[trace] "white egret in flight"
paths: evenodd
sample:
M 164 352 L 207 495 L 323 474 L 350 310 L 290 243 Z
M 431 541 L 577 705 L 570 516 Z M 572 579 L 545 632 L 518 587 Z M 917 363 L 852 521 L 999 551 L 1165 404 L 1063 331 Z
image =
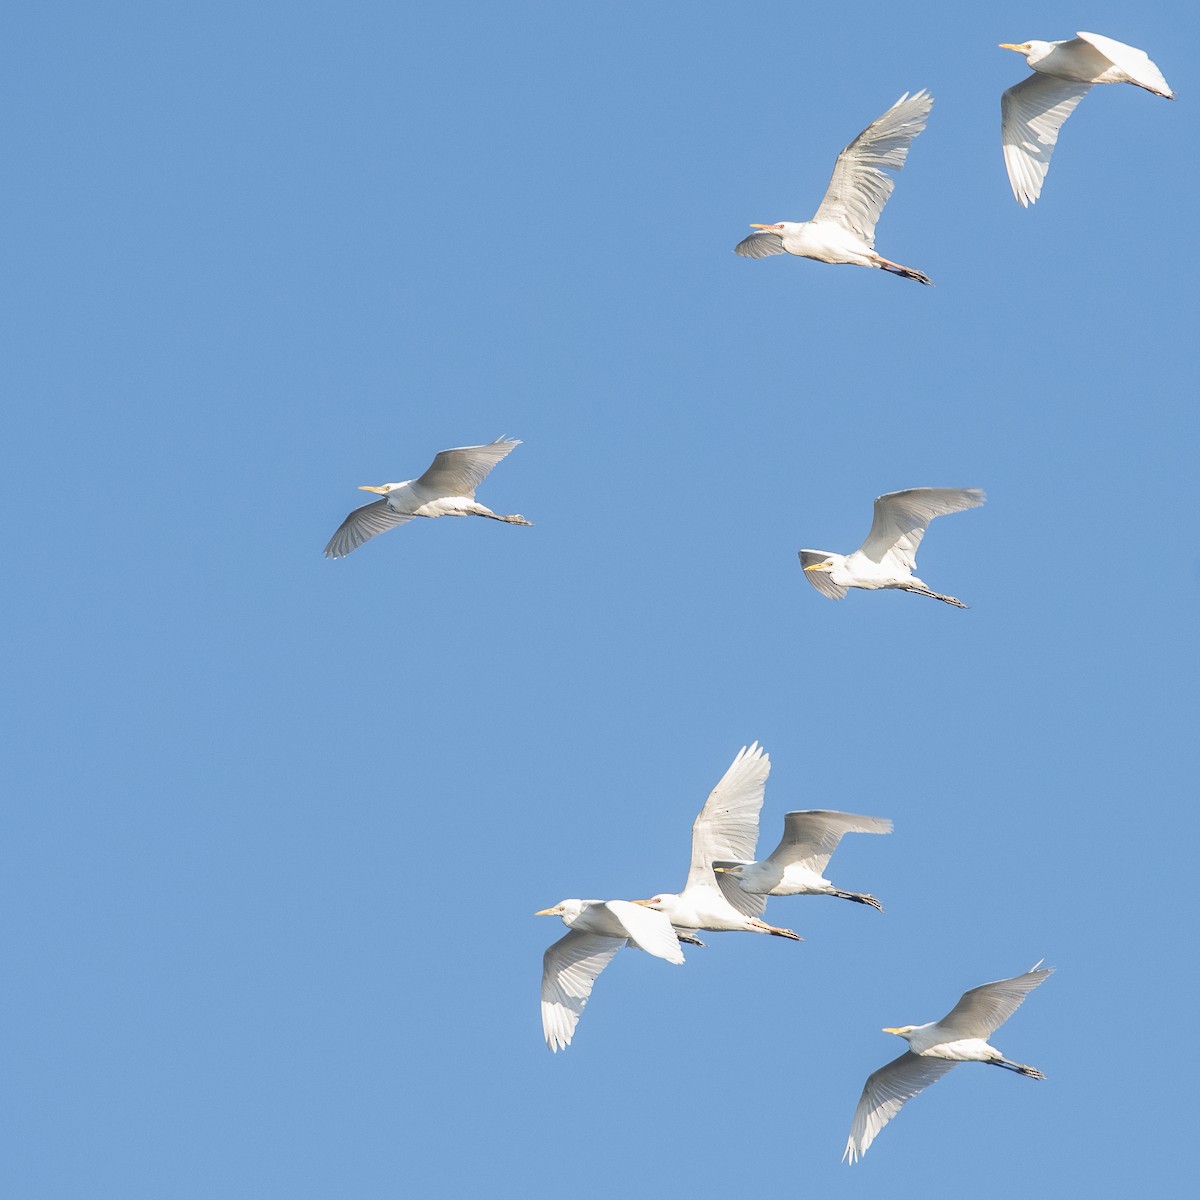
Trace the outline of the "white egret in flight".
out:
M 782 839 L 770 856 L 759 862 L 736 863 L 729 861 L 714 861 L 714 871 L 732 875 L 743 891 L 760 895 L 830 895 L 870 906 L 882 911 L 882 904 L 872 895 L 841 890 L 822 876 L 843 835 L 850 832 L 884 834 L 892 832 L 893 823 L 888 819 L 824 810 L 786 812 Z
M 665 913 L 673 926 L 687 936 L 700 930 L 757 932 L 803 941 L 794 931 L 769 925 L 761 919 L 767 897 L 744 892 L 730 876 L 717 874 L 712 867 L 715 860 L 752 861 L 758 834 L 758 820 L 770 765 L 768 755 L 755 743 L 742 749 L 710 795 L 693 825 L 691 864 L 684 890 L 676 894 L 661 893 L 649 899 L 632 902 Z
M 630 944 L 676 965 L 684 962 L 677 935 L 667 917 L 631 902 L 567 899 L 534 915 L 560 916 L 570 931 L 546 950 L 543 960 L 541 1008 L 544 1035 L 549 1048 L 555 1052 L 569 1045 L 596 979 L 620 948 Z
M 1027 208 L 1039 197 L 1061 126 L 1094 84 L 1131 83 L 1166 99 L 1176 98 L 1157 66 L 1141 50 L 1093 33 L 1079 32 L 1074 39 L 1052 42 L 1033 40 L 1018 44 L 1000 44 L 1000 48 L 1024 54 L 1034 74 L 1002 93 L 1002 146 L 1009 181 L 1018 203 Z
M 350 512 L 324 549 L 325 556 L 334 559 L 344 557 L 373 536 L 418 517 L 479 516 L 526 527 L 532 523 L 519 515 L 499 515 L 474 500 L 474 492 L 496 464 L 520 444 L 519 440 L 501 438 L 485 445 L 452 448 L 439 452 L 430 466 L 418 479 L 375 486 L 365 485 L 358 489 L 380 494 L 382 498 Z
M 882 269 L 929 285 L 931 281 L 924 273 L 881 257 L 874 249 L 875 228 L 895 182 L 882 168 L 901 169 L 913 140 L 924 128 L 934 99 L 924 89 L 909 97 L 907 93 L 839 153 L 828 189 L 811 221 L 750 225 L 757 231 L 735 246 L 735 252 L 743 257 L 758 258 L 787 253 L 833 264 L 849 264 Z
M 919 488 L 880 495 L 875 501 L 873 522 L 867 539 L 859 549 L 848 555 L 804 548 L 798 552 L 806 577 L 823 595 L 835 600 L 844 599 L 848 588 L 879 589 L 899 589 L 934 598 L 961 608 L 968 607 L 958 599 L 935 592 L 915 575 L 915 555 L 930 521 L 936 517 L 978 506 L 986 499 L 981 489 Z
M 1039 969 L 1040 961 L 1028 973 L 982 985 L 965 992 L 957 1004 L 941 1021 L 923 1025 L 883 1028 L 883 1032 L 901 1036 L 909 1042 L 909 1050 L 868 1077 L 858 1104 L 842 1161 L 854 1162 L 861 1158 L 882 1128 L 894 1117 L 906 1101 L 943 1076 L 959 1062 L 981 1062 L 1001 1067 L 1035 1079 L 1046 1078 L 1038 1069 L 1006 1059 L 986 1039 L 1013 1014 L 1028 994 L 1051 974 L 1053 969 Z

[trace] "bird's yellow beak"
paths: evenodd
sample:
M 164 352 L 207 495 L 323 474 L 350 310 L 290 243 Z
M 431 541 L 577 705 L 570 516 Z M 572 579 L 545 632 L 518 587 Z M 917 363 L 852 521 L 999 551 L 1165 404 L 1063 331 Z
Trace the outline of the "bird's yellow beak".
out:
M 886 1027 L 882 1029 L 882 1032 L 899 1035 L 901 1031 L 901 1027 Z
M 631 902 L 641 906 L 647 906 L 651 905 L 652 901 L 648 899 L 644 899 L 642 900 L 635 900 Z
M 766 230 L 774 229 L 776 226 L 763 224 L 755 224 L 751 223 L 749 227 L 753 229 Z
M 556 910 L 552 908 L 537 911 L 534 915 L 540 916 L 543 915 L 557 915 Z
M 803 568 L 804 571 L 818 571 L 831 569 L 831 564 L 827 563 L 814 563 Z
M 1022 53 L 1026 52 L 1028 47 L 1027 44 L 1009 44 L 1004 43 L 998 44 L 998 48 L 1005 49 Z
M 360 485 L 358 489 L 380 494 L 384 494 L 386 489 L 382 486 Z

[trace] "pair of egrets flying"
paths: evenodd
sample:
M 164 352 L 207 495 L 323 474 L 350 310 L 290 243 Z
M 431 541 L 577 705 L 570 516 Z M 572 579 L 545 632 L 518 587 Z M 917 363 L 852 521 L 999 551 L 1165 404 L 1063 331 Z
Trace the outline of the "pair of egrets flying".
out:
M 811 221 L 751 225 L 757 231 L 734 247 L 737 254 L 755 259 L 786 253 L 828 263 L 874 267 L 927 284 L 932 282 L 923 272 L 882 257 L 874 248 L 875 228 L 895 183 L 883 168 L 901 169 L 913 140 L 924 129 L 934 99 L 924 89 L 909 97 L 907 93 L 844 148 L 838 156 L 829 188 Z M 1061 127 L 1093 84 L 1132 83 L 1166 99 L 1176 98 L 1158 68 L 1143 51 L 1099 35 L 1080 32 L 1075 39 L 1057 42 L 1033 41 L 1000 46 L 1024 54 L 1034 74 L 1002 94 L 1002 149 L 1010 183 L 1018 203 L 1027 207 L 1038 199 Z
M 798 551 L 806 576 L 821 593 L 833 599 L 842 599 L 850 586 L 869 590 L 900 589 L 935 598 L 959 607 L 966 607 L 958 599 L 935 592 L 914 574 L 916 550 L 931 519 L 982 504 L 985 496 L 980 489 L 925 488 L 886 494 L 876 498 L 871 532 L 861 548 L 849 555 L 807 549 Z M 441 450 L 428 470 L 415 480 L 360 488 L 380 494 L 381 499 L 350 512 L 324 549 L 327 557 L 344 557 L 374 535 L 418 517 L 480 516 L 512 524 L 531 525 L 522 515 L 498 515 L 475 500 L 475 489 L 497 463 L 521 442 L 502 438 L 485 445 Z
M 769 925 L 761 919 L 768 895 L 830 895 L 883 909 L 875 896 L 840 889 L 823 876 L 830 858 L 845 832 L 890 833 L 891 820 L 822 810 L 788 812 L 781 842 L 765 860 L 754 861 L 758 821 L 771 762 L 758 744 L 742 749 L 706 801 L 693 826 L 691 862 L 684 890 L 637 901 L 567 899 L 535 915 L 559 916 L 570 931 L 545 951 L 540 1004 L 545 1041 L 555 1053 L 569 1045 L 597 978 L 620 949 L 629 945 L 677 965 L 684 961 L 681 943 L 701 944 L 695 935 L 706 930 L 766 933 L 800 941 L 794 931 Z M 986 1040 L 1051 971 L 1036 968 L 1022 975 L 969 990 L 940 1022 L 883 1029 L 908 1040 L 909 1050 L 868 1077 L 856 1108 L 843 1159 L 855 1162 L 904 1103 L 960 1062 L 973 1061 L 994 1065 L 1034 1078 L 1044 1078 L 1038 1069 L 1007 1059 Z

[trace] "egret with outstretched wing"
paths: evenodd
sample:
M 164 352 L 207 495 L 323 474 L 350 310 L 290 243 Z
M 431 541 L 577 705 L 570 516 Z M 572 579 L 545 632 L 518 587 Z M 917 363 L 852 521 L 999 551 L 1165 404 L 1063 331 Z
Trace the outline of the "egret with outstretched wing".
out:
M 1026 996 L 1052 974 L 1052 969 L 1040 969 L 1040 961 L 1028 973 L 982 985 L 965 992 L 957 1004 L 941 1021 L 918 1026 L 888 1027 L 882 1031 L 906 1038 L 910 1048 L 898 1058 L 868 1076 L 855 1113 L 842 1160 L 853 1163 L 862 1157 L 882 1128 L 894 1117 L 906 1101 L 940 1078 L 960 1062 L 984 1062 L 1036 1079 L 1046 1078 L 1040 1070 L 1009 1060 L 987 1042 L 987 1038 L 1014 1013 Z
M 731 875 L 743 891 L 759 895 L 830 895 L 870 906 L 882 911 L 882 905 L 873 895 L 842 890 L 822 876 L 844 833 L 886 834 L 892 831 L 893 823 L 888 819 L 824 810 L 790 811 L 785 814 L 785 828 L 781 841 L 768 858 L 758 862 L 715 861 L 714 870 Z
M 757 231 L 735 246 L 735 252 L 743 257 L 758 258 L 787 253 L 833 264 L 847 264 L 877 268 L 928 284 L 932 281 L 920 271 L 883 258 L 874 249 L 875 227 L 895 184 L 885 169 L 901 170 L 913 139 L 924 129 L 934 99 L 924 89 L 910 96 L 906 93 L 839 153 L 827 192 L 811 221 L 751 225 Z
M 560 916 L 570 931 L 546 950 L 543 959 L 541 1008 L 544 1037 L 554 1053 L 570 1044 L 580 1017 L 591 994 L 596 979 L 618 951 L 627 944 L 678 965 L 684 961 L 677 934 L 666 917 L 631 902 L 569 899 L 534 915 Z
M 1018 44 L 1000 44 L 1000 48 L 1023 54 L 1034 73 L 1002 94 L 1002 146 L 1007 173 L 1016 200 L 1025 208 L 1038 201 L 1061 127 L 1094 84 L 1130 83 L 1169 100 L 1176 98 L 1159 69 L 1143 51 L 1100 35 L 1080 31 L 1074 39 L 1052 42 L 1033 40 Z
M 744 746 L 708 798 L 693 826 L 691 863 L 685 887 L 681 893 L 660 893 L 649 899 L 633 902 L 666 914 L 672 925 L 687 935 L 700 930 L 758 932 L 802 941 L 793 931 L 769 925 L 761 919 L 767 898 L 744 892 L 731 877 L 714 872 L 714 860 L 752 860 L 758 834 L 758 821 L 771 761 L 756 742 L 749 747 Z
M 859 549 L 848 555 L 802 548 L 798 553 L 806 576 L 815 588 L 830 599 L 841 600 L 852 586 L 868 590 L 899 589 L 934 598 L 961 608 L 968 607 L 955 597 L 936 593 L 915 575 L 915 554 L 929 524 L 934 518 L 981 505 L 986 497 L 981 489 L 919 488 L 880 495 L 875 501 L 873 523 L 867 539 Z
M 373 536 L 418 517 L 463 516 L 481 516 L 511 524 L 527 526 L 533 524 L 520 515 L 498 515 L 474 500 L 475 490 L 496 464 L 520 444 L 519 440 L 500 438 L 489 444 L 454 448 L 439 452 L 430 466 L 418 479 L 375 486 L 366 484 L 358 489 L 378 493 L 381 499 L 354 510 L 346 518 L 325 547 L 325 556 L 336 559 L 347 555 Z

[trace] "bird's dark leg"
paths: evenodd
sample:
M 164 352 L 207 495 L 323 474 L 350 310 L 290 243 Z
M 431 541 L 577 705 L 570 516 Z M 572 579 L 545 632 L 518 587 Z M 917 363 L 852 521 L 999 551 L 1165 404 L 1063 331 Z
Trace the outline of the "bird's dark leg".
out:
M 706 944 L 695 936 L 676 932 L 677 940 L 681 943 L 689 944 L 702 947 Z
M 846 899 L 858 903 L 871 906 L 879 911 L 883 912 L 883 906 L 874 896 L 867 894 L 854 893 L 840 890 L 835 890 L 833 894 L 839 898 Z
M 876 255 L 875 261 L 880 268 L 903 277 L 913 279 L 929 286 L 933 286 L 930 278 L 918 270 L 899 264 Z
M 950 596 L 937 593 L 927 588 L 909 585 L 904 587 L 906 591 L 938 600 L 959 608 L 966 609 L 970 607 L 956 598 Z
M 1033 1067 L 1002 1059 L 990 1060 L 991 1064 L 1007 1069 L 1024 1076 L 1037 1079 L 1046 1079 L 1045 1075 L 1039 1070 Z
M 751 923 L 758 931 L 773 935 L 795 940 L 804 940 L 801 936 L 789 929 L 771 926 L 757 918 L 751 918 Z

